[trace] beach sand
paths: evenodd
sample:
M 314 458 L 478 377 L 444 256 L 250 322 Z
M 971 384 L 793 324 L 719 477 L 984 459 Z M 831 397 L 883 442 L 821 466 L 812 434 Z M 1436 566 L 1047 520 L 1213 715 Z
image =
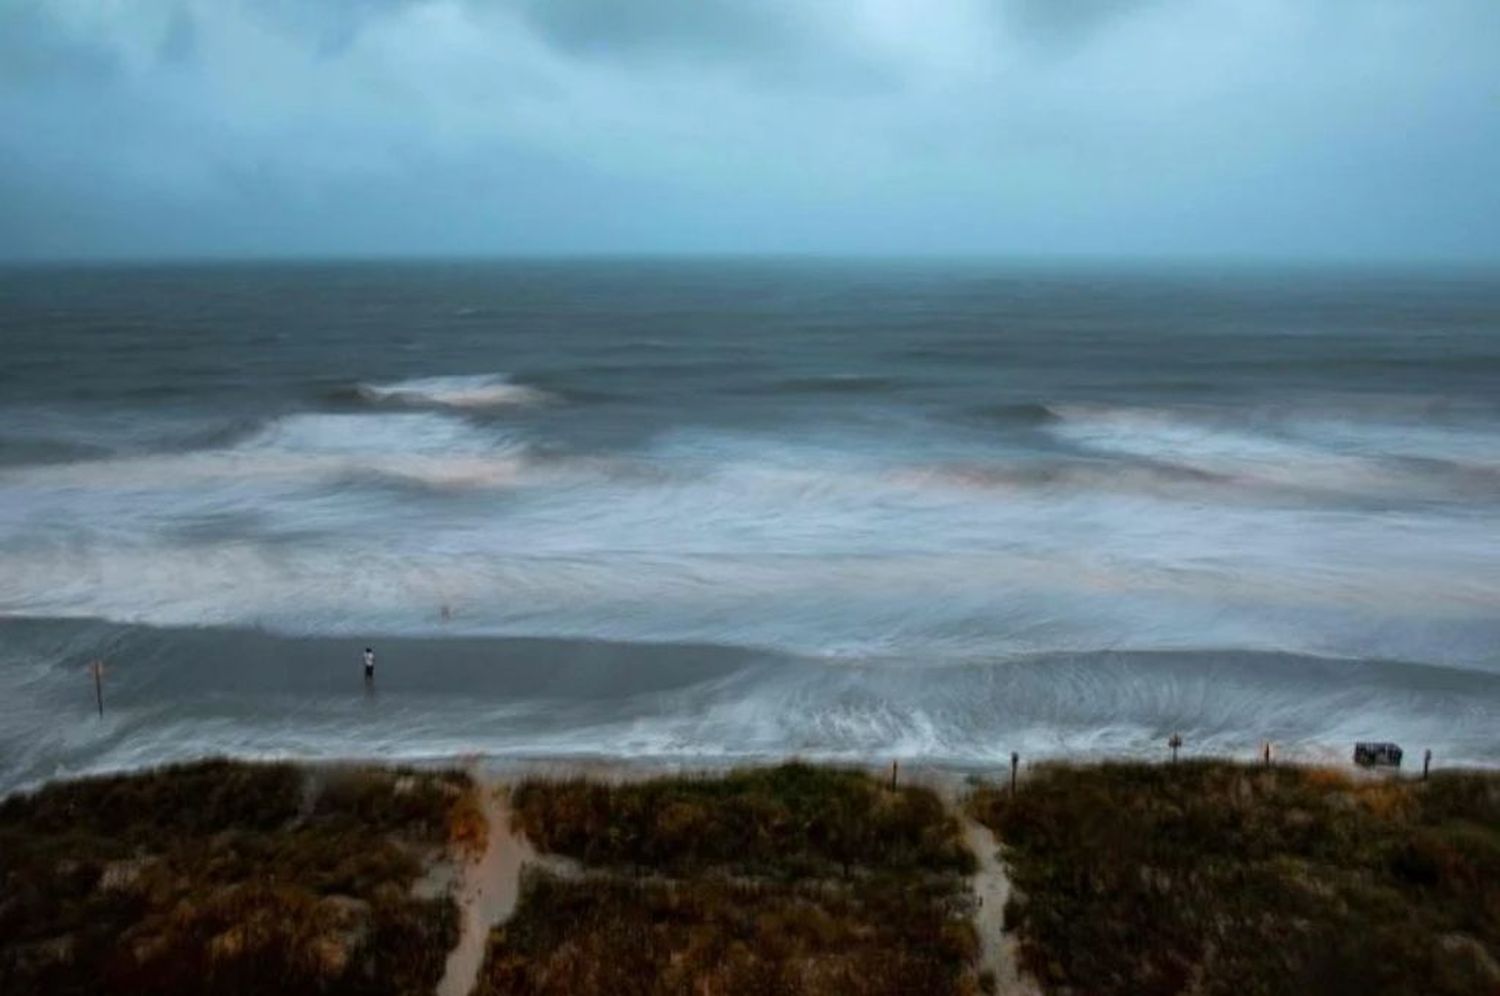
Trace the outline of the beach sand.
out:
M 458 942 L 448 957 L 443 977 L 437 989 L 437 996 L 465 996 L 473 990 L 484 959 L 489 931 L 512 914 L 519 899 L 521 871 L 524 865 L 535 858 L 535 853 L 523 835 L 512 832 L 507 798 L 508 788 L 504 784 L 481 780 L 479 784 L 482 807 L 487 823 L 486 844 L 482 854 L 467 861 L 461 867 L 456 898 L 460 908 L 460 933 Z

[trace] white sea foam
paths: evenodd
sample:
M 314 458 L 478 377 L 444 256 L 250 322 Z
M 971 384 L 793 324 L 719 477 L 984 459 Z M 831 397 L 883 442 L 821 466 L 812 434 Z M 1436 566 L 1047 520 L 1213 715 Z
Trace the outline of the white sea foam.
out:
M 459 419 L 431 413 L 351 414 L 299 413 L 278 418 L 238 447 L 242 450 L 280 450 L 326 454 L 409 453 L 478 453 L 494 447 L 494 437 L 479 431 Z
M 13 619 L 0 632 L 0 756 L 34 768 L 103 751 L 128 762 L 211 749 L 317 752 L 495 750 L 640 752 L 687 757 L 742 752 L 1004 758 L 1005 751 L 1158 749 L 1162 730 L 1180 728 L 1193 744 L 1233 747 L 1277 727 L 1283 743 L 1324 735 L 1429 738 L 1493 758 L 1497 688 L 1486 674 L 1391 683 L 1369 695 L 1357 669 L 1302 683 L 1322 658 L 1392 658 L 1500 673 L 1500 410 L 1483 391 L 1495 358 L 1489 294 L 1451 307 L 1446 283 L 1405 326 L 1405 296 L 1328 316 L 1338 330 L 1370 324 L 1360 336 L 1261 336 L 1311 298 L 1217 322 L 1198 294 L 1145 306 L 1093 285 L 1055 313 L 1043 298 L 964 278 L 959 298 L 876 294 L 866 315 L 844 290 L 788 293 L 759 278 L 656 296 L 644 285 L 556 295 L 560 312 L 496 340 L 449 316 L 414 329 L 435 299 L 414 280 L 379 295 L 391 310 L 361 317 L 357 340 L 374 357 L 403 355 L 431 378 L 349 370 L 350 327 L 320 335 L 348 284 L 309 279 L 326 308 L 287 307 L 276 348 L 224 311 L 187 344 L 145 313 L 179 296 L 149 293 L 117 314 L 133 334 L 104 342 L 86 331 L 114 305 L 82 287 L 7 349 L 22 379 L 8 378 L 0 472 L 0 614 L 79 617 L 341 637 L 434 636 L 405 677 L 444 675 L 410 697 L 397 683 L 373 710 L 346 689 L 309 703 L 244 694 L 244 675 L 290 667 L 274 646 L 236 665 L 200 643 L 168 680 L 151 670 L 185 633 L 146 636 L 104 724 L 58 724 L 57 717 L 91 707 L 67 647 L 9 667 Z M 542 673 L 546 695 L 566 699 L 574 676 L 553 674 L 568 650 L 525 658 L 516 644 L 459 678 L 440 666 L 442 649 L 490 635 L 574 639 L 610 689 L 576 708 L 512 696 L 480 675 Z M 662 641 L 794 655 L 798 673 L 688 696 L 641 689 Z M 1236 675 L 1215 666 L 1220 648 L 1295 651 L 1295 663 Z M 1180 668 L 1112 669 L 1105 650 L 1187 652 Z M 544 369 L 579 407 L 547 407 L 545 392 L 496 370 Z M 502 278 L 491 296 L 477 281 L 458 301 L 500 315 L 518 302 Z M 601 651 L 600 639 L 653 645 L 650 661 Z M 74 736 L 37 755 L 28 743 L 57 726 Z M 868 392 L 825 374 L 857 360 Z M 580 300 L 620 320 L 578 324 Z M 900 288 L 894 270 L 867 287 Z M 689 670 L 716 652 L 691 649 Z
M 336 758 L 359 757 L 422 758 L 484 752 L 498 758 L 619 756 L 693 764 L 788 756 L 883 764 L 892 759 L 1002 767 L 1013 749 L 1028 763 L 1054 755 L 1161 756 L 1168 732 L 1183 733 L 1190 753 L 1250 757 L 1263 739 L 1275 741 L 1278 756 L 1341 761 L 1355 740 L 1377 737 L 1404 743 L 1410 753 L 1434 746 L 1442 763 L 1500 763 L 1492 732 L 1497 717 L 1492 678 L 1397 665 L 1371 665 L 1275 655 L 1197 653 L 1058 656 L 940 668 L 874 664 L 855 673 L 803 660 L 767 657 L 718 667 L 720 678 L 699 682 L 686 675 L 650 695 L 633 694 L 634 680 L 649 680 L 650 650 L 590 645 L 586 656 L 649 672 L 606 689 L 569 665 L 583 648 L 560 641 L 543 648 L 503 642 L 469 645 L 466 668 L 425 668 L 448 653 L 444 641 L 402 645 L 387 656 L 391 683 L 376 709 L 358 694 L 354 665 L 357 644 L 322 641 L 314 649 L 255 635 L 256 651 L 241 653 L 242 633 L 128 631 L 103 635 L 123 663 L 104 721 L 58 724 L 54 717 L 87 709 L 74 669 L 55 667 L 53 640 L 8 641 L 0 664 L 0 791 L 42 776 L 160 763 L 215 753 L 262 757 Z M 490 664 L 502 661 L 511 672 L 552 666 L 573 680 L 545 686 L 492 684 Z M 242 664 L 291 652 L 306 671 L 245 681 Z M 707 668 L 720 651 L 706 646 L 694 652 Z M 15 683 L 14 675 L 38 669 L 44 680 Z M 75 639 L 79 655 L 99 645 Z
M 527 467 L 525 445 L 514 437 L 470 426 L 459 419 L 432 413 L 342 414 L 303 413 L 279 417 L 249 437 L 226 447 L 170 453 L 148 454 L 0 470 L 0 485 L 36 496 L 52 491 L 57 500 L 75 500 L 91 494 L 153 493 L 174 506 L 203 500 L 202 490 L 216 488 L 264 489 L 315 485 L 354 476 L 369 475 L 445 487 L 509 486 L 518 483 Z M 265 497 L 260 491 L 246 490 L 244 498 Z
M 717 642 L 780 648 L 829 660 L 959 658 L 1101 647 L 1172 648 L 1223 646 L 1494 664 L 1492 610 L 1500 601 L 1500 536 L 1482 520 L 1419 507 L 1380 513 L 1310 501 L 1211 500 L 1173 485 L 1117 487 L 1101 458 L 1097 476 L 1059 488 L 1024 483 L 1001 489 L 924 483 L 905 455 L 873 440 L 826 433 L 807 438 L 700 430 L 669 435 L 627 459 L 538 462 L 511 433 L 436 411 L 285 415 L 232 445 L 189 453 L 9 469 L 0 473 L 0 611 L 189 624 L 261 623 L 288 631 L 462 632 Z M 437 495 L 384 489 L 387 480 L 418 484 Z M 451 625 L 437 620 L 442 603 L 456 609 Z
M 474 375 L 434 376 L 377 384 L 360 383 L 356 388 L 360 396 L 372 402 L 475 409 L 538 404 L 555 400 L 554 396 L 542 390 L 514 383 L 505 374 L 480 374 Z
M 1487 430 L 1459 425 L 1358 422 L 1296 412 L 1244 412 L 1232 420 L 1221 412 L 1094 405 L 1054 405 L 1055 420 L 1046 427 L 1052 436 L 1097 456 L 1135 458 L 1160 468 L 1182 468 L 1232 483 L 1297 491 L 1322 491 L 1441 500 L 1500 490 L 1500 467 Z
M 1337 454 L 1270 429 L 1223 421 L 1213 417 L 1196 417 L 1190 412 L 1150 409 L 1079 405 L 1057 405 L 1052 408 L 1059 419 L 1048 428 L 1057 437 L 1101 452 L 1118 453 L 1192 466 L 1216 473 L 1266 472 L 1281 468 L 1300 470 L 1305 464 L 1337 458 Z

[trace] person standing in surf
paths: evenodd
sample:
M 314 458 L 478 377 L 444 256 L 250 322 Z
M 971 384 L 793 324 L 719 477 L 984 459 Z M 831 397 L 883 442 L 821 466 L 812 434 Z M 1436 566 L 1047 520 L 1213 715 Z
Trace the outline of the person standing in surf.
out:
M 363 654 L 364 674 L 365 682 L 372 683 L 374 679 L 375 667 L 375 656 L 372 648 L 366 647 Z

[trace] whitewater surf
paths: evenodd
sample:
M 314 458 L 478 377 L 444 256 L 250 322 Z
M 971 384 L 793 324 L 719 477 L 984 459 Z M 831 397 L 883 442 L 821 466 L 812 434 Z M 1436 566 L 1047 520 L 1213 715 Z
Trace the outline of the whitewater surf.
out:
M 0 274 L 0 783 L 217 751 L 313 756 L 629 752 L 652 756 L 902 756 L 973 765 L 1028 752 L 1153 752 L 1172 731 L 1216 751 L 1253 751 L 1263 739 L 1341 755 L 1354 739 L 1400 739 L 1458 761 L 1500 762 L 1500 402 L 1500 283 L 1478 274 L 1018 271 L 966 264 L 599 263 L 159 269 L 147 283 L 63 268 Z M 83 668 L 108 657 L 111 709 L 96 723 Z M 380 696 L 363 697 L 358 650 L 380 642 Z

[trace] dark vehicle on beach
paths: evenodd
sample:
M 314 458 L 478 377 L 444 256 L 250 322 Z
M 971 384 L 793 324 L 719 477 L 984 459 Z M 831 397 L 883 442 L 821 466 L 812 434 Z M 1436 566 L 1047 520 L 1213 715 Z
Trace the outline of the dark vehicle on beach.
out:
M 1354 762 L 1363 767 L 1375 767 L 1379 766 L 1400 767 L 1403 755 L 1402 749 L 1396 743 L 1382 742 L 1360 742 L 1355 745 Z

